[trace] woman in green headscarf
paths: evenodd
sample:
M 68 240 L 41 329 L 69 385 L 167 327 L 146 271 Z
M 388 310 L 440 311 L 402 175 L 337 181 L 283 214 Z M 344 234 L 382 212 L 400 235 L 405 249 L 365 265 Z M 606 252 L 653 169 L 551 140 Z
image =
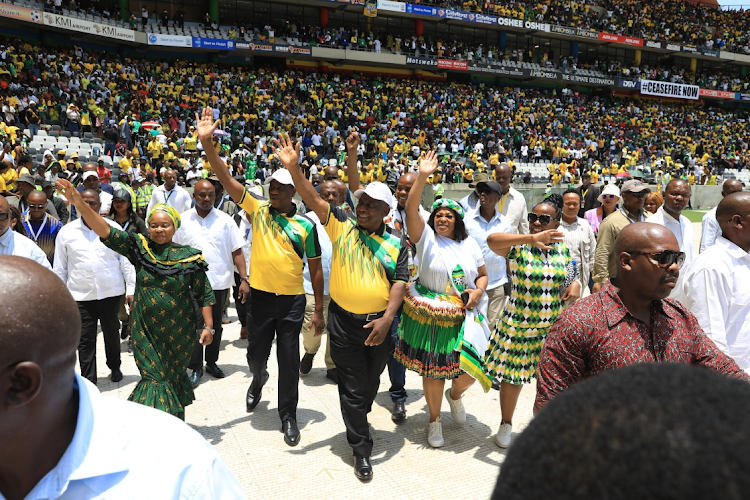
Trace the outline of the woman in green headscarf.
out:
M 213 338 L 213 324 L 211 308 L 215 299 L 206 275 L 207 266 L 200 251 L 193 248 L 172 243 L 172 237 L 180 225 L 180 215 L 173 207 L 159 204 L 146 216 L 150 239 L 138 233 L 128 233 L 111 226 L 82 200 L 80 193 L 66 179 L 57 180 L 57 188 L 75 207 L 86 223 L 101 239 L 105 246 L 127 257 L 136 269 L 136 287 L 131 313 L 131 331 L 134 357 L 142 378 L 128 398 L 133 401 L 162 410 L 184 420 L 184 410 L 195 398 L 187 373 L 187 366 L 195 344 L 197 320 L 191 294 L 200 307 L 205 326 L 197 335 L 202 346 L 210 344 Z

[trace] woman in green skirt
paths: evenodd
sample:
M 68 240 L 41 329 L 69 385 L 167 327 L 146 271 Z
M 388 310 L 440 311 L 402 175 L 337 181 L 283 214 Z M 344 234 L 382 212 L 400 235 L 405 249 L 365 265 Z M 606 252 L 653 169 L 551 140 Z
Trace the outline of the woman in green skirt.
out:
M 432 151 L 420 160 L 419 173 L 410 191 L 406 205 L 406 226 L 411 239 L 416 242 L 419 265 L 419 281 L 408 285 L 399 328 L 399 337 L 394 355 L 406 367 L 422 376 L 424 392 L 429 411 L 428 445 L 439 448 L 444 445 L 440 416 L 443 393 L 448 401 L 454 422 L 462 424 L 467 420 L 461 397 L 474 381 L 473 377 L 480 376 L 487 391 L 491 384 L 480 364 L 489 336 L 489 329 L 475 337 L 476 329 L 465 327 L 465 322 L 472 326 L 481 322 L 487 306 L 485 290 L 488 280 L 481 249 L 475 240 L 469 237 L 463 222 L 464 210 L 458 203 L 448 199 L 436 201 L 426 225 L 418 209 L 424 187 L 429 177 L 437 168 L 437 157 Z M 443 392 L 446 380 L 452 380 L 451 387 Z M 475 311 L 485 311 L 478 314 L 480 321 L 475 321 Z
M 127 257 L 136 269 L 136 286 L 131 321 L 134 357 L 142 378 L 130 395 L 129 400 L 162 410 L 184 420 L 185 407 L 195 399 L 187 372 L 187 367 L 195 344 L 197 321 L 191 293 L 200 306 L 205 326 L 198 334 L 201 345 L 211 344 L 213 337 L 212 306 L 215 301 L 212 289 L 206 275 L 207 266 L 200 251 L 190 247 L 173 244 L 172 237 L 180 225 L 180 214 L 171 206 L 159 204 L 148 215 L 147 222 L 150 238 L 137 233 L 129 233 L 110 226 L 104 219 L 85 203 L 74 186 L 66 180 L 57 180 L 58 190 L 74 205 L 86 224 L 100 237 L 105 246 Z
M 489 376 L 500 384 L 501 424 L 495 439 L 498 446 L 506 449 L 511 443 L 512 419 L 522 387 L 537 378 L 537 367 L 544 340 L 552 324 L 562 311 L 565 301 L 577 299 L 581 293 L 577 266 L 571 259 L 569 251 L 564 242 L 564 233 L 557 231 L 562 209 L 562 198 L 558 195 L 553 195 L 536 205 L 528 217 L 531 235 L 496 233 L 488 236 L 488 245 L 491 250 L 507 259 L 510 267 L 512 290 L 508 305 L 495 326 L 485 358 L 485 365 Z

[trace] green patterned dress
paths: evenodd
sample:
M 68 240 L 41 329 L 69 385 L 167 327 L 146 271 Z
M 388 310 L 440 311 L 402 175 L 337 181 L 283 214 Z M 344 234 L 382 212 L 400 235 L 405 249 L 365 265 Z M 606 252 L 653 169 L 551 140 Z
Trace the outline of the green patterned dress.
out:
M 488 376 L 497 382 L 506 382 L 516 385 L 527 384 L 537 377 L 537 367 L 544 340 L 552 324 L 563 310 L 562 287 L 566 281 L 566 276 L 574 272 L 568 247 L 563 243 L 556 243 L 546 255 L 538 248 L 527 245 L 512 247 L 506 258 L 510 266 L 512 290 L 508 305 L 495 326 L 485 358 L 485 364 Z
M 194 394 L 187 373 L 187 368 L 197 337 L 197 318 L 190 291 L 201 307 L 214 305 L 215 299 L 206 274 L 207 266 L 200 251 L 187 246 L 175 245 L 159 245 L 138 234 L 129 234 L 113 227 L 107 240 L 103 242 L 105 246 L 127 257 L 136 269 L 136 285 L 133 306 L 131 310 L 131 333 L 133 341 L 133 354 L 142 378 L 130 395 L 129 400 L 167 412 L 184 420 L 185 407 L 194 400 Z

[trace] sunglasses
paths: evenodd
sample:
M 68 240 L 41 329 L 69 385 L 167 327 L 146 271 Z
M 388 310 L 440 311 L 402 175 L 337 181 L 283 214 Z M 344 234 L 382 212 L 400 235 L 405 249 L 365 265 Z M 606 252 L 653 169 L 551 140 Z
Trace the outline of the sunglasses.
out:
M 8 219 L 10 216 L 10 212 L 0 212 L 0 221 L 4 221 Z
M 629 251 L 626 253 L 637 255 L 646 255 L 651 261 L 656 263 L 660 268 L 666 268 L 676 263 L 679 269 L 683 265 L 685 258 L 685 253 L 671 250 L 663 250 L 665 251 L 651 253 L 638 251 Z
M 606 199 L 613 199 L 617 198 L 617 196 L 612 194 L 603 194 L 601 195 L 603 200 Z
M 534 224 L 537 220 L 543 225 L 549 224 L 551 220 L 559 220 L 546 214 L 538 215 L 534 213 L 528 213 L 527 218 L 528 222 Z
M 641 192 L 628 192 L 628 194 L 630 194 L 635 197 L 641 199 L 639 198 L 644 198 L 649 194 L 644 191 L 639 191 Z
M 484 188 L 480 189 L 477 189 L 477 193 L 480 194 L 490 194 L 494 192 L 494 191 L 488 188 Z
M 37 209 L 41 210 L 46 208 L 46 205 L 34 205 L 30 204 L 29 206 L 28 204 L 29 209 Z

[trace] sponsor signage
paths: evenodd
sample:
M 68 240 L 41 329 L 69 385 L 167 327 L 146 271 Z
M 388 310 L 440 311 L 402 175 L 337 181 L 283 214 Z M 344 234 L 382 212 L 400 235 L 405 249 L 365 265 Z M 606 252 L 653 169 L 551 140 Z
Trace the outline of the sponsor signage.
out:
M 406 64 L 409 65 L 426 66 L 433 67 L 437 67 L 438 65 L 437 59 L 425 58 L 421 57 L 407 56 L 406 59 Z
M 406 5 L 404 2 L 400 2 L 388 0 L 377 0 L 377 9 L 385 11 L 400 12 L 406 12 Z
M 232 40 L 209 38 L 192 37 L 192 47 L 195 48 L 209 49 L 222 50 L 235 50 L 235 42 Z
M 681 46 L 678 44 L 673 44 L 667 43 L 666 45 L 666 49 L 672 51 L 677 51 L 677 52 L 681 51 Z
M 662 43 L 657 41 L 645 41 L 645 46 L 649 48 L 651 48 L 662 49 L 663 47 Z
M 647 80 L 641 80 L 640 94 L 662 97 L 697 100 L 699 98 L 699 87 L 695 85 L 690 85 L 666 82 Z
M 700 88 L 699 93 L 700 97 L 709 97 L 723 99 L 735 99 L 735 92 L 731 92 L 715 90 Z
M 235 45 L 235 49 L 240 50 L 246 50 L 255 52 L 274 53 L 286 54 L 298 56 L 310 56 L 312 55 L 310 47 L 302 47 L 290 45 L 280 44 L 248 43 L 244 42 L 237 42 Z
M 464 71 L 468 70 L 468 65 L 467 61 L 463 61 L 443 59 L 437 59 L 437 67 L 441 69 L 456 70 L 460 70 Z
M 528 77 L 528 70 L 512 68 L 508 68 L 500 66 L 493 66 L 485 64 L 480 64 L 478 63 L 467 67 L 469 71 L 493 74 L 496 75 L 520 77 Z
M 619 81 L 619 85 L 617 86 L 627 89 L 639 89 L 640 87 L 640 81 L 638 80 L 630 80 L 620 79 Z
M 598 32 L 590 30 L 565 26 L 552 26 L 550 32 L 562 34 L 570 36 L 576 36 L 596 40 L 598 39 Z
M 419 15 L 423 15 L 435 17 L 445 17 L 444 14 L 445 11 L 436 7 L 432 7 L 421 5 L 410 4 L 406 4 L 406 13 L 410 13 Z
M 124 41 L 135 42 L 135 32 L 129 29 L 125 29 L 109 25 L 79 19 L 45 12 L 42 16 L 43 24 L 50 26 L 82 33 L 106 37 Z
M 169 35 L 159 34 L 152 34 L 154 33 L 148 35 L 148 45 L 157 45 L 177 47 L 183 47 L 192 48 L 192 37 L 188 36 Z
M 738 92 L 735 97 L 737 100 L 750 101 L 750 93 L 744 93 Z
M 42 12 L 38 10 L 2 3 L 0 3 L 0 17 L 5 17 L 28 22 L 37 23 L 42 22 Z
M 574 83 L 582 83 L 594 85 L 605 86 L 614 86 L 616 81 L 612 78 L 606 77 L 590 76 L 580 75 L 565 73 L 560 73 L 560 78 L 562 81 Z
M 498 18 L 494 16 L 487 15 L 481 14 L 476 14 L 475 17 L 475 22 L 485 24 L 491 24 L 493 25 L 498 23 Z
M 538 31 L 551 32 L 551 26 L 547 23 L 539 23 L 532 21 L 525 21 L 521 19 L 501 17 L 497 19 L 497 24 L 501 26 L 520 28 Z
M 474 17 L 474 14 L 470 14 L 465 12 L 449 10 L 441 11 L 445 15 L 440 15 L 446 19 L 463 21 L 473 21 Z
M 644 40 L 640 38 L 618 35 L 608 33 L 600 32 L 598 35 L 598 39 L 601 41 L 617 43 L 630 45 L 637 46 L 644 46 Z
M 528 75 L 533 78 L 538 78 L 552 80 L 559 80 L 559 75 L 557 72 L 541 70 L 531 70 Z
M 698 53 L 698 49 L 694 46 L 689 45 L 686 45 L 682 46 L 682 51 L 692 53 Z
M 711 57 L 716 57 L 716 58 L 720 57 L 720 55 L 719 51 L 717 51 L 706 49 L 702 49 L 702 51 L 701 51 L 703 55 Z

